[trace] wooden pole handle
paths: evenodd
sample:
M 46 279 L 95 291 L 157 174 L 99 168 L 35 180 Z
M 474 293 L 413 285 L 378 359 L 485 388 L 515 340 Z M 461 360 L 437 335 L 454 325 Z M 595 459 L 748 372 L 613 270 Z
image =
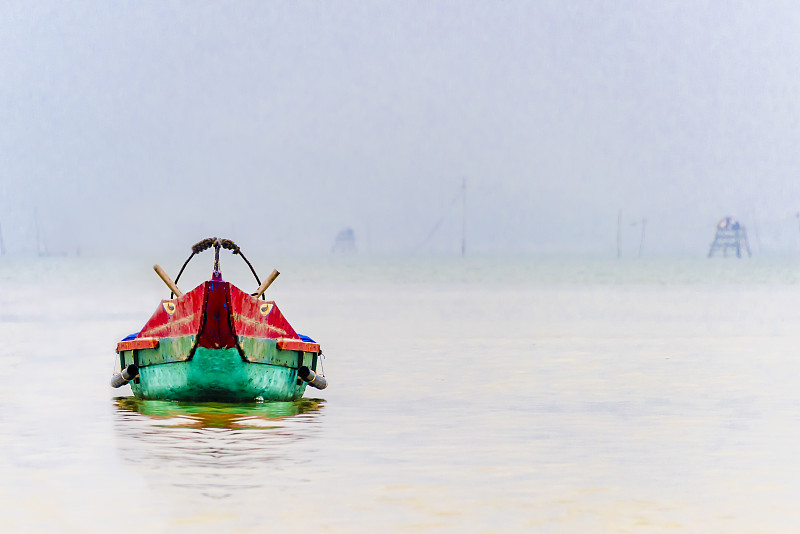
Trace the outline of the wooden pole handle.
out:
M 258 288 L 253 296 L 257 299 L 261 297 L 261 296 L 277 277 L 280 273 L 277 270 L 273 269 L 269 276 L 264 280 Z
M 158 275 L 162 280 L 168 287 L 176 296 L 178 298 L 182 297 L 184 294 L 177 286 L 169 276 L 157 263 L 153 268 Z

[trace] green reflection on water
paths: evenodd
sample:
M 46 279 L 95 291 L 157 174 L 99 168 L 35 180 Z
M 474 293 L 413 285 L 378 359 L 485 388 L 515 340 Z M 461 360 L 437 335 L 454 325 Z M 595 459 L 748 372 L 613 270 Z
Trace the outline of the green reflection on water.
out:
M 133 397 L 121 397 L 113 399 L 115 406 L 123 413 L 137 413 L 145 416 L 154 421 L 163 422 L 157 426 L 188 428 L 222 428 L 226 429 L 271 428 L 263 422 L 280 420 L 303 414 L 313 414 L 320 411 L 325 401 L 321 399 L 311 399 L 305 398 L 291 402 L 230 403 L 208 402 L 192 402 L 153 400 L 144 400 Z

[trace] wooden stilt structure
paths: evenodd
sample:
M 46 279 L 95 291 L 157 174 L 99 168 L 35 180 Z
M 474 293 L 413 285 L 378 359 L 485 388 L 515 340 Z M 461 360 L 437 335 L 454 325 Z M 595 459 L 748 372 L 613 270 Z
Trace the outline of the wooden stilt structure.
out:
M 710 246 L 708 256 L 710 258 L 716 253 L 721 251 L 723 256 L 726 256 L 729 249 L 736 251 L 737 258 L 741 258 L 742 247 L 747 252 L 748 256 L 752 256 L 747 236 L 746 228 L 737 221 L 731 217 L 726 217 L 720 220 L 716 227 L 716 231 L 714 239 Z
M 356 245 L 355 234 L 352 228 L 348 227 L 339 232 L 336 236 L 332 251 L 335 253 L 352 253 L 356 252 Z

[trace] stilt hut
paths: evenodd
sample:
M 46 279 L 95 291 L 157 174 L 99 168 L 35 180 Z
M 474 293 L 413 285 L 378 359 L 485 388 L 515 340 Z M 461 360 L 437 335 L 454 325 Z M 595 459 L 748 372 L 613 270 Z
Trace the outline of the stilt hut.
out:
M 746 228 L 737 221 L 731 217 L 724 217 L 717 225 L 714 239 L 710 246 L 708 254 L 708 258 L 721 251 L 723 256 L 727 256 L 728 250 L 735 251 L 737 258 L 741 258 L 742 248 L 747 252 L 748 256 L 752 256 L 747 237 Z
M 351 253 L 356 251 L 355 236 L 353 229 L 348 227 L 340 231 L 336 236 L 332 251 L 335 253 Z

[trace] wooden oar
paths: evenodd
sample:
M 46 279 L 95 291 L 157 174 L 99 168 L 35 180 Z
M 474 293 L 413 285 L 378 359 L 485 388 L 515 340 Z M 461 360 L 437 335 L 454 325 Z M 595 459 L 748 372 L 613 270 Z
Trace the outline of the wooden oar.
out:
M 280 273 L 274 269 L 270 274 L 261 284 L 253 295 L 257 299 L 261 296 L 277 277 Z
M 177 286 L 169 276 L 157 263 L 153 268 L 158 275 L 162 280 L 175 295 L 178 298 L 182 297 L 184 294 Z

